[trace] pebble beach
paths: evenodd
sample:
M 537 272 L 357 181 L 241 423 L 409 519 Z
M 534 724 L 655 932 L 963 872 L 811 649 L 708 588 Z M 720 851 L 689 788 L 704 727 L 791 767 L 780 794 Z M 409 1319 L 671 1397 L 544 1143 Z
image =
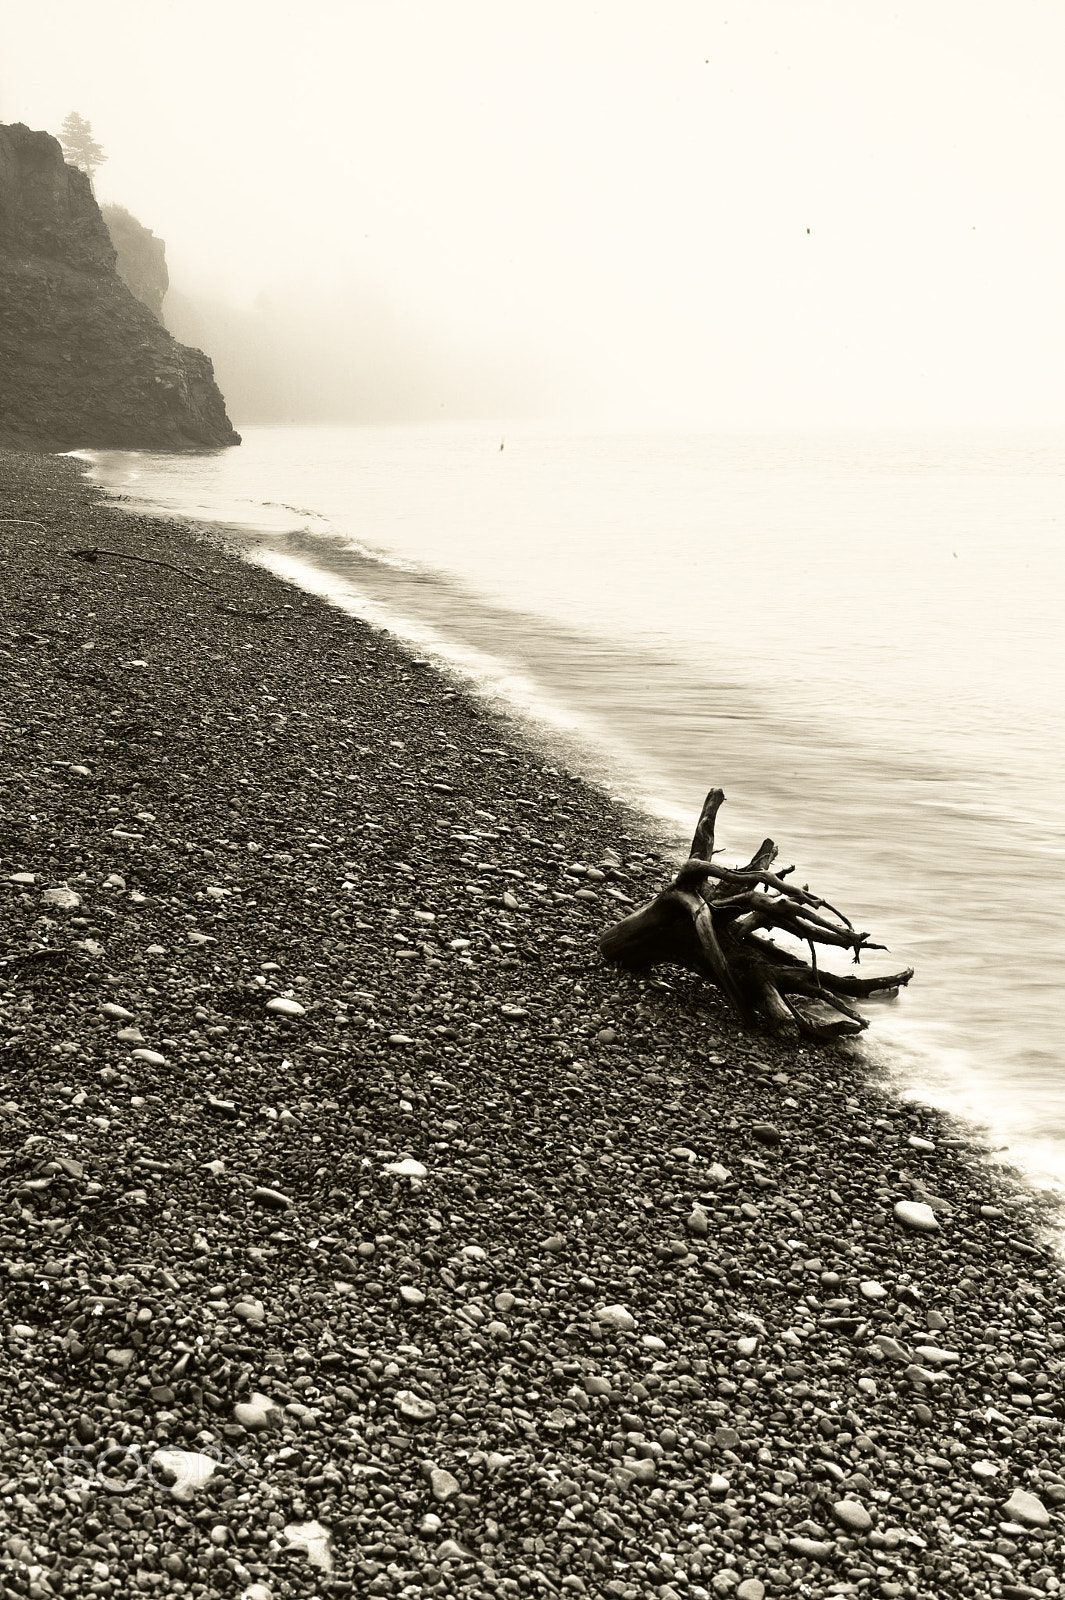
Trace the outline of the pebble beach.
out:
M 647 820 L 571 774 L 517 722 L 380 630 L 242 560 L 217 537 L 105 503 L 74 459 L 0 454 L 3 621 L 0 630 L 0 1173 L 0 1578 L 7 1596 L 611 1596 L 626 1600 L 803 1595 L 1030 1597 L 1059 1593 L 1065 1568 L 1065 1332 L 1056 1212 L 942 1112 L 897 1098 L 856 1047 L 816 1048 L 745 1030 L 716 994 L 674 968 L 637 980 L 602 962 L 600 931 L 668 882 L 675 863 Z M 704 790 L 729 774 L 695 773 L 692 825 Z

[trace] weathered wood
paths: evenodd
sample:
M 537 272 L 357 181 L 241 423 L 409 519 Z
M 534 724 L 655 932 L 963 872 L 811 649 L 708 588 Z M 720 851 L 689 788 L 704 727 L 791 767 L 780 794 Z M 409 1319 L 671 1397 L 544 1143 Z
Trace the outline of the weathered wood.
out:
M 716 787 L 706 796 L 693 837 L 691 854 L 667 888 L 602 934 L 599 946 L 605 958 L 632 972 L 643 972 L 664 961 L 692 970 L 718 987 L 748 1024 L 761 1023 L 771 1030 L 827 1040 L 862 1031 L 869 1023 L 848 1001 L 879 995 L 892 996 L 914 976 L 912 968 L 884 977 L 861 978 L 820 971 L 815 957 L 818 944 L 850 949 L 857 964 L 863 950 L 883 949 L 826 901 L 785 881 L 792 867 L 769 871 L 777 853 L 773 840 L 765 839 L 747 866 L 728 870 L 713 862 L 717 814 L 726 796 Z M 810 951 L 810 962 L 772 941 L 773 930 L 803 941 Z

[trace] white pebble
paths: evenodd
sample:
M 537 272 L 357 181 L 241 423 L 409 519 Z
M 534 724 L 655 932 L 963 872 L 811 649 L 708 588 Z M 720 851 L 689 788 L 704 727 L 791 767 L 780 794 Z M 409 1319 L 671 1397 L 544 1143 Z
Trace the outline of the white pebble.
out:
M 106 1002 L 100 1006 L 101 1013 L 111 1019 L 125 1021 L 133 1019 L 134 1014 L 114 1002 Z
M 315 1520 L 304 1523 L 287 1525 L 283 1532 L 291 1545 L 304 1550 L 309 1564 L 327 1572 L 332 1571 L 334 1563 L 330 1546 L 331 1536 L 329 1531 Z
M 394 1176 L 422 1179 L 428 1177 L 428 1169 L 421 1163 L 411 1158 L 406 1158 L 400 1161 L 386 1165 L 382 1170 Z
M 935 1143 L 916 1135 L 911 1135 L 907 1141 L 909 1147 L 922 1152 L 934 1152 L 936 1148 Z
M 918 1231 L 938 1231 L 939 1223 L 931 1206 L 922 1202 L 900 1201 L 894 1206 L 894 1215 L 905 1226 Z
M 150 1049 L 145 1048 L 143 1049 L 137 1049 L 131 1052 L 132 1057 L 154 1066 L 161 1066 L 166 1064 L 166 1058 L 161 1054 Z
M 305 1008 L 299 1003 L 293 1000 L 282 997 L 276 997 L 267 1003 L 265 1009 L 269 1012 L 289 1016 L 299 1016 L 305 1014 Z
M 609 1305 L 599 1310 L 596 1314 L 599 1321 L 604 1322 L 620 1331 L 629 1332 L 635 1328 L 635 1319 L 628 1309 L 620 1305 Z

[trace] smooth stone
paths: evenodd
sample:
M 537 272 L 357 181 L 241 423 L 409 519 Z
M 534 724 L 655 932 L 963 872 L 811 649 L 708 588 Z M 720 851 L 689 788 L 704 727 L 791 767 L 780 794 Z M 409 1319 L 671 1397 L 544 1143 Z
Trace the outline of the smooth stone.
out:
M 250 1431 L 257 1431 L 268 1427 L 274 1418 L 280 1418 L 281 1410 L 270 1397 L 254 1392 L 249 1401 L 239 1402 L 234 1405 L 233 1412 L 234 1420 Z
M 305 1014 L 305 1008 L 297 1002 L 283 997 L 276 997 L 267 1003 L 265 1009 L 269 1012 L 276 1014 L 290 1016 L 299 1016 Z
M 423 1305 L 427 1299 L 423 1291 L 412 1285 L 401 1285 L 399 1292 L 400 1297 L 408 1306 L 417 1307 Z
M 662 1351 L 667 1348 L 666 1342 L 659 1337 L 649 1334 L 641 1336 L 641 1344 L 646 1348 L 655 1351 Z
M 750 1130 L 753 1137 L 759 1142 L 768 1146 L 778 1146 L 782 1141 L 782 1133 L 774 1124 L 767 1122 L 760 1122 L 753 1125 Z
M 284 1529 L 284 1536 L 292 1546 L 303 1549 L 306 1553 L 309 1564 L 327 1572 L 333 1571 L 334 1562 L 331 1547 L 331 1535 L 329 1530 L 315 1520 L 299 1524 L 289 1524 Z
M 423 1516 L 418 1530 L 423 1536 L 428 1535 L 433 1535 L 439 1531 L 442 1525 L 442 1520 L 436 1513 L 428 1512 Z
M 566 1249 L 566 1240 L 562 1235 L 556 1234 L 551 1236 L 541 1244 L 541 1249 L 546 1252 L 553 1254 L 560 1254 Z
M 820 1561 L 826 1560 L 833 1552 L 835 1546 L 827 1541 L 813 1539 L 801 1536 L 796 1536 L 788 1539 L 787 1548 L 793 1553 L 797 1555 Z
M 598 1320 L 622 1332 L 631 1332 L 635 1327 L 635 1319 L 628 1309 L 620 1305 L 610 1305 L 603 1308 L 596 1313 Z
M 137 1044 L 144 1042 L 144 1036 L 138 1028 L 134 1027 L 126 1027 L 119 1030 L 116 1036 L 119 1042 Z
M 135 1014 L 114 1002 L 106 1002 L 99 1007 L 101 1014 L 114 1020 L 127 1021 L 133 1020 Z
M 461 1485 L 453 1475 L 445 1469 L 433 1468 L 430 1474 L 430 1481 L 433 1498 L 439 1503 L 446 1504 L 458 1496 L 461 1492 Z
M 435 1554 L 438 1561 L 469 1561 L 472 1557 L 472 1553 L 453 1539 L 449 1538 L 442 1541 L 436 1548 Z
M 715 1186 L 720 1187 L 727 1183 L 731 1175 L 730 1170 L 720 1163 L 715 1162 L 708 1168 L 707 1177 Z
M 934 1152 L 936 1148 L 935 1143 L 916 1135 L 910 1135 L 907 1141 L 908 1146 L 916 1150 L 924 1152 Z
M 758 1348 L 759 1342 L 758 1338 L 753 1336 L 743 1336 L 736 1341 L 735 1345 L 736 1353 L 745 1359 L 755 1354 Z
M 917 1346 L 914 1353 L 926 1364 L 935 1366 L 946 1365 L 959 1361 L 960 1353 L 929 1346 Z
M 1049 1513 L 1039 1498 L 1025 1490 L 1016 1488 L 1003 1508 L 1003 1512 L 1011 1519 L 1028 1526 L 1047 1527 L 1050 1521 Z
M 265 1205 L 277 1209 L 284 1209 L 292 1206 L 292 1202 L 289 1197 L 272 1188 L 260 1186 L 253 1190 L 251 1198 L 254 1204 Z
M 922 1202 L 900 1201 L 894 1205 L 894 1215 L 903 1225 L 916 1231 L 930 1232 L 939 1230 L 939 1223 L 931 1206 Z
M 161 1054 L 148 1048 L 134 1049 L 131 1053 L 132 1058 L 142 1061 L 150 1065 L 161 1066 L 166 1064 L 166 1058 Z
M 838 1523 L 851 1532 L 860 1533 L 868 1532 L 873 1527 L 873 1518 L 866 1508 L 857 1500 L 844 1500 L 833 1504 L 833 1513 Z
M 26 886 L 32 886 L 36 881 L 36 874 L 31 873 L 19 872 L 9 876 L 7 881 L 11 883 Z
M 399 1414 L 412 1422 L 423 1423 L 432 1420 L 437 1414 L 437 1407 L 433 1402 L 423 1399 L 410 1390 L 401 1390 L 396 1394 L 394 1403 Z
M 980 1460 L 972 1463 L 971 1469 L 972 1475 L 983 1481 L 988 1481 L 998 1476 L 1000 1469 L 998 1465 L 986 1460 Z
M 394 1176 L 421 1179 L 428 1177 L 428 1169 L 421 1163 L 411 1158 L 406 1158 L 398 1162 L 390 1163 L 384 1166 L 383 1171 Z
M 764 1600 L 765 1592 L 765 1586 L 759 1578 L 748 1578 L 741 1582 L 735 1591 L 736 1600 Z
M 887 1297 L 888 1292 L 878 1281 L 870 1280 L 860 1283 L 860 1292 L 863 1297 L 871 1301 L 880 1300 Z
M 106 1358 L 111 1366 L 121 1371 L 127 1370 L 131 1365 L 135 1357 L 135 1351 L 132 1347 L 107 1349 Z
M 697 1238 L 706 1238 L 709 1233 L 709 1221 L 706 1213 L 699 1208 L 695 1208 L 687 1218 L 686 1225 L 688 1232 Z
M 713 1472 L 710 1477 L 708 1488 L 710 1493 L 719 1494 L 723 1494 L 728 1492 L 731 1486 L 729 1478 L 718 1472 Z
M 253 1323 L 262 1323 L 265 1319 L 265 1310 L 261 1303 L 244 1300 L 240 1300 L 233 1307 L 233 1314 L 242 1320 Z
M 903 1346 L 892 1337 L 885 1335 L 877 1335 L 874 1342 L 889 1360 L 907 1364 L 910 1359 L 909 1354 Z

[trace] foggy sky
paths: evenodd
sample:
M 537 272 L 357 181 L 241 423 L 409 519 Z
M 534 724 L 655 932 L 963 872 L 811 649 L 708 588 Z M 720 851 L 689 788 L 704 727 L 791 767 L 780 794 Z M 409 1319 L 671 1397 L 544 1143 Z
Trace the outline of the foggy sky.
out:
M 71 109 L 88 118 L 110 158 L 97 177 L 98 197 L 122 203 L 165 240 L 174 291 L 251 315 L 257 303 L 335 309 L 344 362 L 355 362 L 373 309 L 375 362 L 383 362 L 438 415 L 469 407 L 473 373 L 490 373 L 482 402 L 500 415 L 511 405 L 654 420 L 747 424 L 1017 423 L 1065 421 L 1065 240 L 1059 173 L 1065 141 L 1065 9 L 1058 0 L 903 0 L 889 7 L 838 0 L 601 0 L 448 0 L 309 0 L 297 7 L 236 0 L 41 0 L 6 12 L 0 69 L 0 118 L 55 132 Z

